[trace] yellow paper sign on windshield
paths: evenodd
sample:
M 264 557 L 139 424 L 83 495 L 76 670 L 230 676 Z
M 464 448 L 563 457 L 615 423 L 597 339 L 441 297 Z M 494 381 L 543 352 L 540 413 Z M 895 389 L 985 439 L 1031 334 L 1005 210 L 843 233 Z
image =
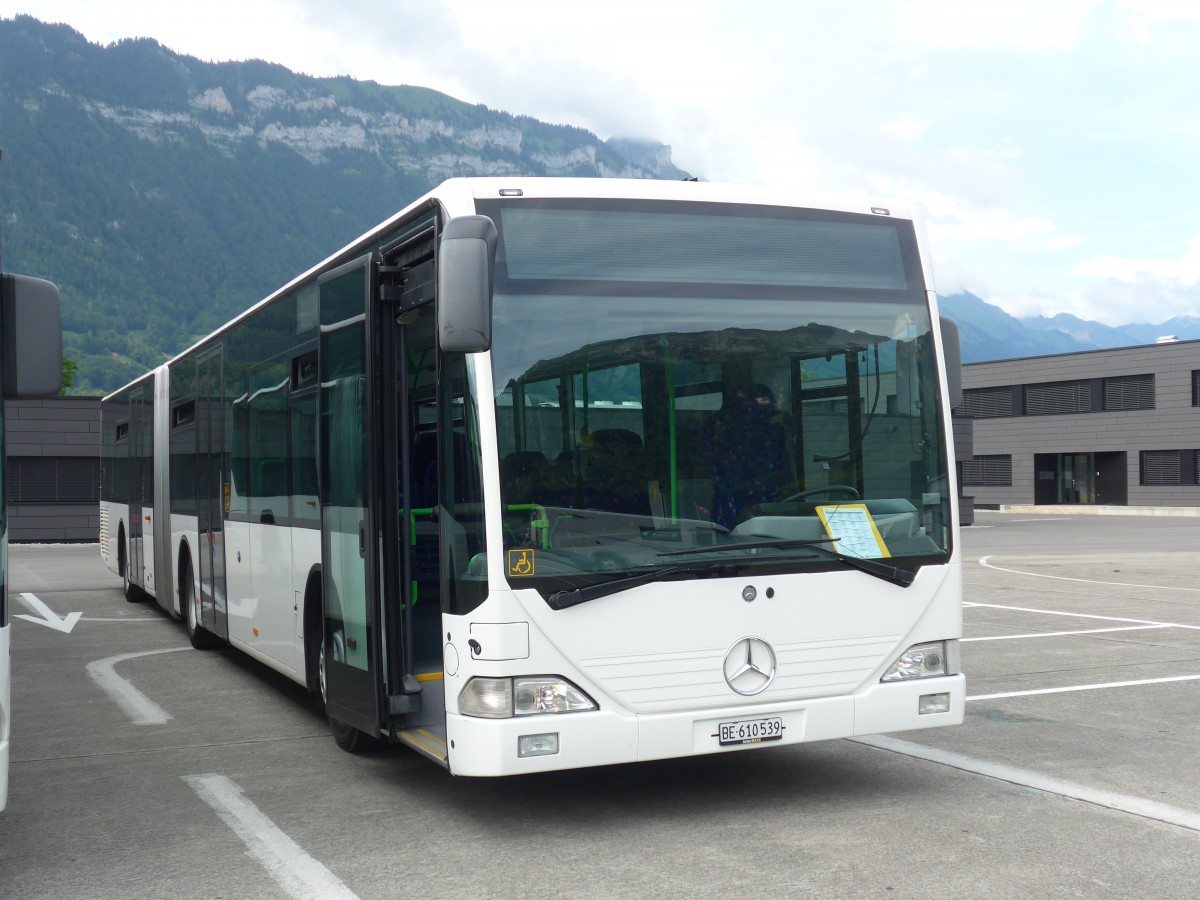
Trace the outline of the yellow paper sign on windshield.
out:
M 816 510 L 830 538 L 834 540 L 836 550 L 844 555 L 862 558 L 890 558 L 890 553 L 866 505 L 860 503 L 817 506 Z

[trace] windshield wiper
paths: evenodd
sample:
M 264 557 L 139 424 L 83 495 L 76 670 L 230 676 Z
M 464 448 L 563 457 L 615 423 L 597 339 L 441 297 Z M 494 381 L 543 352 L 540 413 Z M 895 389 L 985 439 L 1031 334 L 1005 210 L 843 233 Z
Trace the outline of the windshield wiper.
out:
M 736 568 L 737 564 L 727 560 L 708 560 L 708 561 L 662 566 L 653 566 L 643 571 L 604 582 L 570 590 L 557 591 L 545 600 L 552 609 L 564 609 L 617 593 L 660 578 L 683 572 L 705 572 L 710 573 L 731 568 Z
M 659 556 L 681 556 L 733 550 L 746 550 L 771 548 L 784 550 L 798 548 L 810 549 L 827 556 L 855 569 L 906 588 L 914 582 L 915 572 L 870 559 L 843 554 L 822 545 L 835 542 L 837 538 L 805 539 L 777 539 L 762 535 L 750 535 L 756 540 L 662 552 Z

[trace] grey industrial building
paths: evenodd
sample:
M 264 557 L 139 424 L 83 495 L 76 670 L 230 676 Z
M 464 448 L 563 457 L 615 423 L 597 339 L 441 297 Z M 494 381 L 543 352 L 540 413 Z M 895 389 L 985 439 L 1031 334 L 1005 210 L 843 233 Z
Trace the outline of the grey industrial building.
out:
M 972 445 L 968 453 L 958 452 L 962 493 L 973 496 L 977 507 L 1012 505 L 1098 505 L 1164 507 L 1200 507 L 1200 341 L 1171 341 L 1150 345 L 970 364 L 963 369 L 964 401 L 955 414 L 973 423 Z
M 6 457 L 5 476 L 7 480 L 10 541 L 26 542 L 97 541 L 99 526 L 100 419 L 98 397 L 62 397 L 44 400 L 5 401 Z

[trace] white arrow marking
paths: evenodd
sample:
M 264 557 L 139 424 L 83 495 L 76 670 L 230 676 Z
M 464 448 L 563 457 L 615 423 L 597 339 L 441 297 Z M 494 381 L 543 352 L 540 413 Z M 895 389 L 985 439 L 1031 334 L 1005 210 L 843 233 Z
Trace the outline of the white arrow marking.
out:
M 311 898 L 315 900 L 357 900 L 357 896 L 327 868 L 307 853 L 246 798 L 238 785 L 223 775 L 214 773 L 182 777 L 192 788 L 240 838 L 286 893 L 295 898 Z
M 18 596 L 24 605 L 40 617 L 18 614 L 15 617 L 46 626 L 60 632 L 69 634 L 82 616 L 82 612 L 71 612 L 65 618 L 61 618 L 56 614 L 41 600 L 32 593 L 22 593 Z

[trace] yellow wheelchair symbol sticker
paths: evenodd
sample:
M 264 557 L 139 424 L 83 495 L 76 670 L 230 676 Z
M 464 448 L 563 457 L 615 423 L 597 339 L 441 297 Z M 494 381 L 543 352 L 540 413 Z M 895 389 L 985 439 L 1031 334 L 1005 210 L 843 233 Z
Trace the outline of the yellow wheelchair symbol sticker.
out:
M 508 573 L 512 576 L 531 576 L 535 574 L 534 553 L 533 549 L 509 549 L 509 556 Z

